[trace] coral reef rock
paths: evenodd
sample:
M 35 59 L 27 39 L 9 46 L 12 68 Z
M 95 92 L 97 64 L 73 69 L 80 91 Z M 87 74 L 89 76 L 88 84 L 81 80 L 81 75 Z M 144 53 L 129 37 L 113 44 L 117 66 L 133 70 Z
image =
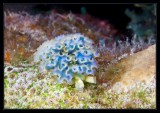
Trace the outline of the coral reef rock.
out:
M 106 78 L 113 86 L 111 87 L 116 87 L 118 82 L 118 85 L 119 83 L 118 88 L 122 87 L 120 88 L 124 89 L 122 88 L 126 89 L 127 87 L 131 87 L 137 83 L 139 82 L 143 82 L 148 83 L 155 77 L 156 73 L 156 45 L 153 45 L 144 50 L 136 53 L 128 57 L 121 60 L 117 63 L 110 66 L 106 72 L 105 74 L 107 75 Z

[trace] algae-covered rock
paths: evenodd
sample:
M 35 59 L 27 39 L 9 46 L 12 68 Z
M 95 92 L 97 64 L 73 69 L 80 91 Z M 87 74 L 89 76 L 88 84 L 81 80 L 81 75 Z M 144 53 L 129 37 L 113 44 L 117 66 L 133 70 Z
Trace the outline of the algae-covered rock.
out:
M 106 74 L 107 85 L 105 84 L 97 84 L 95 85 L 91 84 L 83 83 L 83 81 L 77 77 L 76 83 L 76 87 L 73 85 L 65 84 L 67 83 L 61 84 L 56 84 L 56 78 L 50 73 L 40 73 L 34 64 L 27 65 L 27 63 L 25 67 L 20 67 L 8 66 L 7 64 L 4 73 L 4 108 L 9 109 L 41 109 L 45 108 L 56 109 L 76 109 L 74 108 L 81 109 L 85 108 L 94 109 L 101 109 L 99 108 L 107 109 L 105 108 L 112 109 L 147 109 L 156 109 L 156 92 L 155 85 L 156 81 L 154 77 L 155 73 L 155 45 L 143 51 L 136 53 L 131 56 L 129 56 L 125 59 L 123 59 L 116 64 L 110 65 L 110 67 L 107 67 Z M 132 89 L 126 92 L 122 91 L 122 87 L 118 86 L 119 81 L 124 86 L 134 86 Z M 151 80 L 150 83 L 145 83 L 141 82 L 140 84 L 136 84 L 137 81 L 143 81 L 144 78 L 147 81 Z M 110 90 L 109 82 L 113 84 Z M 124 84 L 125 80 L 128 84 Z M 82 90 L 75 90 L 77 88 Z M 85 77 L 91 77 L 90 75 Z M 93 78 L 89 80 L 94 80 Z
M 29 12 L 25 11 L 16 12 L 12 11 L 4 11 L 4 44 L 5 48 L 4 49 L 4 56 L 5 54 L 4 61 L 15 65 L 16 65 L 22 60 L 28 60 L 34 53 L 39 46 L 45 41 L 50 40 L 57 36 L 64 34 L 82 33 L 83 34 L 91 39 L 97 43 L 100 38 L 104 38 L 108 39 L 109 37 L 113 37 L 118 34 L 117 31 L 111 24 L 99 19 L 97 19 L 89 15 L 89 14 L 85 15 L 81 15 L 69 13 L 60 13 L 54 9 L 49 12 L 44 14 L 30 14 Z M 99 25 L 101 21 L 105 24 L 103 26 Z M 92 26 L 90 25 L 94 25 L 94 27 Z

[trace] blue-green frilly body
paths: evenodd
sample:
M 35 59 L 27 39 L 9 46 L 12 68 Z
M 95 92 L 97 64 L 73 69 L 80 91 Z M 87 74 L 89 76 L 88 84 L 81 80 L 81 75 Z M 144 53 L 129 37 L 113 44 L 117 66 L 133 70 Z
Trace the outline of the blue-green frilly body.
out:
M 37 50 L 37 51 L 34 55 L 34 61 L 36 62 L 40 62 L 40 69 L 42 72 L 48 70 L 52 71 L 53 76 L 54 75 L 58 75 L 58 79 L 57 79 L 60 83 L 64 80 L 66 80 L 68 83 L 71 82 L 73 77 L 77 75 L 81 75 L 85 76 L 90 75 L 94 75 L 94 68 L 97 68 L 98 66 L 96 62 L 95 57 L 98 57 L 99 55 L 98 51 L 97 51 L 93 45 L 93 41 L 87 37 L 83 36 L 85 35 L 80 34 L 76 33 L 78 34 L 72 34 L 62 35 L 58 36 L 53 39 L 49 41 L 44 42 Z

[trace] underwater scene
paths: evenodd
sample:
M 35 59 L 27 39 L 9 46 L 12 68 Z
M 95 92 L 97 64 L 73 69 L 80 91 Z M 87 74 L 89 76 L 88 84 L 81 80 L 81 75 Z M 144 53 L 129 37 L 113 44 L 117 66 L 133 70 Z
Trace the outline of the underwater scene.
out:
M 4 109 L 156 109 L 156 26 L 157 22 L 156 11 L 156 4 L 103 4 L 102 6 L 97 4 L 4 4 L 4 89 Z

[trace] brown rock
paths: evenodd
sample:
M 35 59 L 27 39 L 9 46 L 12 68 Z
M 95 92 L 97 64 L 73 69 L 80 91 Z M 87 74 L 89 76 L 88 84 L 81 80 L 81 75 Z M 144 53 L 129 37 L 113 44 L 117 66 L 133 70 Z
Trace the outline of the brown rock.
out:
M 112 87 L 113 86 L 118 82 L 122 84 L 121 86 L 124 88 L 125 87 L 134 85 L 137 82 L 150 82 L 151 79 L 155 76 L 156 72 L 156 45 L 153 45 L 144 50 L 127 57 L 121 60 L 117 63 L 109 66 L 106 71 L 105 74 L 105 79 L 110 83 Z

